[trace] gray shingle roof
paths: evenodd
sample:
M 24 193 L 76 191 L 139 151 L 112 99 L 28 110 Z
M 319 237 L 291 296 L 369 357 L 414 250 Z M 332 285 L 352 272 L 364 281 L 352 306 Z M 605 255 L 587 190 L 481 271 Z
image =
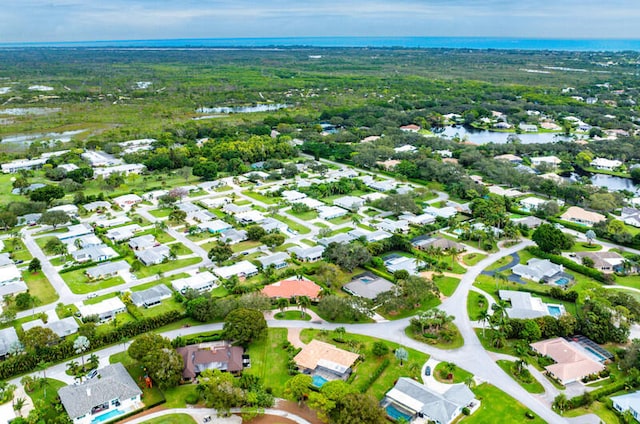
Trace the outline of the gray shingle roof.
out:
M 171 296 L 172 292 L 169 288 L 162 284 L 161 284 L 145 290 L 136 292 L 132 292 L 130 297 L 132 301 L 136 306 L 149 305 L 156 303 Z
M 121 363 L 115 363 L 99 370 L 99 374 L 100 378 L 96 377 L 86 381 L 81 384 L 62 387 L 58 392 L 60 398 L 70 418 L 74 419 L 90 412 L 93 407 L 110 401 L 114 399 L 127 399 L 140 395 L 142 392 L 124 367 Z
M 0 330 L 0 356 L 6 355 L 9 351 L 11 346 L 15 343 L 19 341 L 16 331 L 13 327 L 8 327 L 8 328 Z

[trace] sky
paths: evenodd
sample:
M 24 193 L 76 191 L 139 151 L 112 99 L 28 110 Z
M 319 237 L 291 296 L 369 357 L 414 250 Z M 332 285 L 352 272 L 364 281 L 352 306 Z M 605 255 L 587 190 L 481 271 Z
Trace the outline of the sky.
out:
M 640 39 L 640 0 L 358 0 L 83 0 L 0 0 L 0 43 L 193 38 L 372 36 L 511 37 L 516 38 L 607 39 L 611 38 Z

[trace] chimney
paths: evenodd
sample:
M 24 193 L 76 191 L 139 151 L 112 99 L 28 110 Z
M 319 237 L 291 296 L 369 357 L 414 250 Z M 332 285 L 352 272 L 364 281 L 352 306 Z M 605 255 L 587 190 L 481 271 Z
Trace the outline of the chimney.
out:
M 86 390 L 87 396 L 89 396 L 90 398 L 91 394 L 91 388 L 87 388 Z

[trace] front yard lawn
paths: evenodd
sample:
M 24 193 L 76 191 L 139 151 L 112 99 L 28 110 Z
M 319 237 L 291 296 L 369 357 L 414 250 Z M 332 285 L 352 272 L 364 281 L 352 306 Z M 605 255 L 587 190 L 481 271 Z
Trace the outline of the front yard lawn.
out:
M 435 367 L 433 371 L 433 376 L 436 380 L 447 384 L 451 384 L 464 383 L 473 377 L 473 374 L 457 366 L 454 367 L 451 371 L 447 369 L 447 362 L 439 362 Z M 451 375 L 452 379 L 448 379 L 449 375 Z
M 1 251 L 4 253 L 10 253 L 10 256 L 14 261 L 19 260 L 26 262 L 30 261 L 32 259 L 32 255 L 26 247 L 21 239 L 16 239 L 10 238 L 4 240 L 4 249 Z
M 39 299 L 41 305 L 45 305 L 56 301 L 59 297 L 57 293 L 42 271 L 34 273 L 27 271 L 23 271 L 22 276 L 29 289 L 29 293 Z
M 468 266 L 472 266 L 477 264 L 479 262 L 487 257 L 488 256 L 484 254 L 474 253 L 470 253 L 465 255 L 462 259 L 464 264 Z
M 442 294 L 448 297 L 454 293 L 461 280 L 453 277 L 445 276 L 439 276 L 437 275 L 432 278 L 434 282 Z
M 307 314 L 300 311 L 290 310 L 291 311 L 279 312 L 274 315 L 274 318 L 278 320 L 296 320 L 309 321 L 311 320 L 311 316 Z
M 532 376 L 529 377 L 531 381 L 526 382 L 521 379 L 512 372 L 513 367 L 515 367 L 515 362 L 506 360 L 498 360 L 497 365 L 517 382 L 526 390 L 530 393 L 537 394 L 544 393 L 545 391 L 542 385 Z
M 283 347 L 284 342 L 287 341 L 287 329 L 269 328 L 267 336 L 250 344 L 247 350 L 251 361 L 251 367 L 243 372 L 255 375 L 261 378 L 266 387 L 272 387 L 274 396 L 278 397 L 282 397 L 284 392 L 284 385 L 287 380 L 291 378 L 287 369 L 288 356 L 287 352 Z
M 543 420 L 536 416 L 533 420 L 528 418 L 524 415 L 529 411 L 525 406 L 502 391 L 489 383 L 485 383 L 478 386 L 472 390 L 481 402 L 480 408 L 472 415 L 462 418 L 459 422 L 463 423 L 478 424 L 513 423 L 523 423 L 544 424 Z
M 233 245 L 231 246 L 231 250 L 235 253 L 241 252 L 247 250 L 260 246 L 262 244 L 260 241 L 254 240 L 248 240 Z
M 300 234 L 308 234 L 311 230 L 305 226 L 291 220 L 282 215 L 275 215 L 272 217 L 286 224 L 291 230 L 295 231 Z
M 98 280 L 92 283 L 85 274 L 85 269 L 80 269 L 61 274 L 60 275 L 73 293 L 78 294 L 84 294 L 119 285 L 124 284 L 124 280 L 120 277 L 116 277 L 104 280 Z
M 142 268 L 134 274 L 139 278 L 145 278 L 153 275 L 157 275 L 171 270 L 174 270 L 192 265 L 202 262 L 202 257 L 191 257 L 193 258 L 188 258 L 176 260 L 170 260 L 167 262 L 156 265 L 151 266 Z
M 474 291 L 469 291 L 467 302 L 467 312 L 470 320 L 475 321 L 479 320 L 481 311 L 488 311 L 488 302 L 485 296 L 481 294 Z
M 159 218 L 168 217 L 171 213 L 173 209 L 169 208 L 160 208 L 162 209 L 158 209 L 150 210 L 149 212 L 153 217 Z

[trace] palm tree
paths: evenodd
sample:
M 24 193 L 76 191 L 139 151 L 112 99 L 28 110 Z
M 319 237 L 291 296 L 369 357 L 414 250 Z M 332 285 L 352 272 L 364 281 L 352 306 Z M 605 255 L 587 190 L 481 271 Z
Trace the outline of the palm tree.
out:
M 481 310 L 479 314 L 478 315 L 478 321 L 482 321 L 482 328 L 483 330 L 482 335 L 484 339 L 485 337 L 485 328 L 487 323 L 490 322 L 491 314 L 489 314 L 488 310 L 484 309 L 486 310 Z
M 356 213 L 352 213 L 351 218 L 351 223 L 355 226 L 353 227 L 357 227 L 361 222 L 360 216 Z
M 297 300 L 299 306 L 301 310 L 301 311 L 303 315 L 306 311 L 311 305 L 311 300 L 306 296 L 299 296 Z
M 74 360 L 73 360 L 68 363 L 67 364 L 67 369 L 71 374 L 76 375 L 78 372 L 78 362 Z
M 98 368 L 99 364 L 99 357 L 95 354 L 91 354 L 88 360 L 89 365 L 90 363 L 91 368 Z
M 284 311 L 289 305 L 289 300 L 285 298 L 278 298 L 277 301 L 277 306 L 281 312 L 282 313 L 284 313 Z
M 499 289 L 499 283 L 504 283 L 508 282 L 508 276 L 502 272 L 500 272 L 496 271 L 493 276 L 496 283 L 496 291 L 500 290 Z
M 336 338 L 340 341 L 342 341 L 344 336 L 346 332 L 346 330 L 345 328 L 341 326 L 342 327 L 337 327 L 334 331 L 336 334 Z
M 595 232 L 592 230 L 588 230 L 585 234 L 586 239 L 588 240 L 588 244 L 591 245 L 596 236 Z
M 89 348 L 90 344 L 90 342 L 88 338 L 84 336 L 78 336 L 75 340 L 73 344 L 74 349 L 75 353 L 83 354 L 81 355 L 82 363 L 82 368 L 84 371 L 84 357 L 83 353 Z
M 447 373 L 447 379 L 453 379 L 454 377 L 454 372 L 456 371 L 457 367 L 454 363 L 450 362 L 445 362 L 444 365 L 444 369 Z
M 553 402 L 553 408 L 559 410 L 561 414 L 569 405 L 568 399 L 564 393 L 560 393 L 560 394 L 556 396 Z
M 21 411 L 24 406 L 25 406 L 26 400 L 25 398 L 19 397 L 15 399 L 13 403 L 13 409 L 17 412 L 18 416 L 21 416 Z

